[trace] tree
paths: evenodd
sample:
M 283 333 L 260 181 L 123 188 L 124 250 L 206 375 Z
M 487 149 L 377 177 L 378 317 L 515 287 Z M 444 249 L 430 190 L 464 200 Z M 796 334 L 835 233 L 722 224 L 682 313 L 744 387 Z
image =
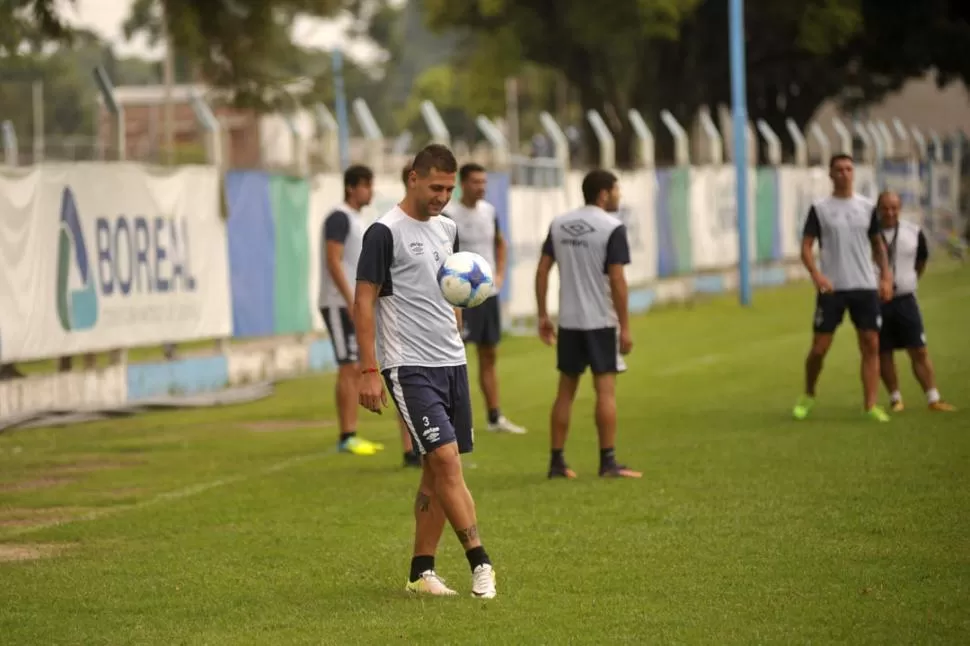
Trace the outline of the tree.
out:
M 616 135 L 619 161 L 627 160 L 631 135 L 626 115 L 629 108 L 638 107 L 649 120 L 665 107 L 686 124 L 692 121 L 700 104 L 730 103 L 727 0 L 614 0 L 607 11 L 593 3 L 565 0 L 553 3 L 533 0 L 480 0 L 457 4 L 444 0 L 423 0 L 429 22 L 434 28 L 467 30 L 473 48 L 482 51 L 503 43 L 494 63 L 502 62 L 507 72 L 528 61 L 561 71 L 577 91 L 583 110 L 600 110 Z M 970 7 L 960 0 L 786 0 L 747 0 L 746 9 L 747 92 L 751 118 L 763 118 L 777 131 L 783 131 L 787 117 L 804 125 L 822 102 L 835 96 L 847 103 L 872 101 L 935 66 L 940 71 L 939 82 L 970 76 Z M 661 155 L 671 142 L 663 136 L 658 138 Z
M 157 41 L 165 30 L 175 49 L 208 84 L 227 90 L 237 105 L 264 108 L 271 104 L 281 85 L 294 79 L 284 71 L 300 56 L 300 49 L 291 41 L 290 32 L 295 18 L 302 14 L 323 17 L 330 17 L 343 7 L 342 0 L 185 0 L 137 0 L 125 29 L 131 35 L 142 31 Z M 0 21 L 10 16 L 22 22 L 30 19 L 42 35 L 59 38 L 65 31 L 58 12 L 61 8 L 59 0 L 11 0 L 15 9 L 0 11 Z M 0 35 L 5 43 L 18 42 L 19 21 L 0 28 Z

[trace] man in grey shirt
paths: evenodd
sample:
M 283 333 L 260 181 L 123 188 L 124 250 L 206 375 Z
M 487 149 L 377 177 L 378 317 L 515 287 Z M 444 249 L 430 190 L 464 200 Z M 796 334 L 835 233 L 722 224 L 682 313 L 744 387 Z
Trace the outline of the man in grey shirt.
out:
M 805 419 L 814 407 L 817 382 L 827 353 L 847 310 L 856 329 L 861 353 L 864 409 L 869 417 L 880 422 L 889 422 L 889 416 L 877 403 L 879 384 L 879 332 L 881 324 L 881 301 L 888 301 L 892 295 L 892 278 L 875 208 L 871 200 L 854 192 L 854 164 L 850 155 L 838 154 L 830 159 L 830 175 L 833 185 L 833 194 L 815 202 L 810 209 L 804 226 L 801 257 L 817 289 L 813 342 L 805 363 L 806 388 L 793 409 L 794 419 Z M 816 239 L 820 248 L 820 265 L 816 265 L 813 250 Z
M 498 293 L 502 288 L 506 267 L 506 244 L 500 228 L 495 207 L 484 199 L 487 182 L 486 168 L 474 163 L 468 163 L 459 168 L 459 179 L 462 191 L 460 199 L 449 204 L 444 214 L 456 222 L 463 250 L 480 254 L 493 269 L 496 294 L 477 307 L 463 311 L 464 341 L 476 345 L 479 361 L 479 384 L 486 401 L 489 431 L 522 434 L 526 432 L 524 428 L 515 424 L 501 413 L 497 367 L 498 346 L 502 337 L 501 308 Z
M 434 571 L 436 549 L 447 517 L 463 546 L 472 572 L 472 595 L 483 599 L 496 596 L 495 572 L 479 537 L 474 501 L 464 481 L 460 454 L 472 451 L 474 434 L 464 345 L 460 333 L 460 312 L 448 305 L 438 286 L 437 273 L 448 256 L 458 250 L 459 241 L 455 222 L 440 215 L 455 187 L 457 163 L 449 148 L 434 143 L 421 150 L 412 162 L 405 199 L 366 229 L 357 274 L 355 313 L 361 356 L 360 405 L 378 414 L 387 406 L 384 381 L 424 460 L 415 507 L 415 540 L 410 575 L 405 587 L 408 592 L 442 595 L 455 594 Z
M 886 191 L 880 195 L 877 204 L 880 220 L 881 234 L 884 239 L 894 280 L 894 291 L 892 300 L 882 306 L 882 326 L 880 336 L 880 363 L 883 382 L 890 394 L 892 412 L 903 412 L 904 406 L 894 360 L 894 351 L 905 349 L 910 356 L 913 371 L 924 391 L 931 411 L 952 412 L 955 408 L 943 400 L 936 385 L 933 365 L 929 357 L 922 316 L 916 297 L 917 284 L 926 267 L 929 256 L 927 241 L 920 226 L 900 219 L 900 197 L 894 192 Z
M 572 407 L 581 376 L 588 368 L 592 371 L 596 398 L 596 421 L 600 450 L 599 476 L 640 478 L 642 474 L 617 463 L 615 457 L 616 413 L 615 376 L 626 369 L 622 356 L 630 353 L 633 343 L 629 325 L 627 285 L 623 267 L 630 262 L 630 251 L 625 227 L 616 215 L 620 199 L 618 179 L 606 170 L 592 170 L 585 177 L 581 186 L 586 206 L 554 218 L 544 243 L 536 275 L 536 289 L 539 335 L 546 345 L 556 344 L 558 369 L 560 374 L 557 396 L 551 414 L 551 454 L 548 474 L 550 478 L 576 478 L 576 473 L 565 463 L 564 450 Z M 560 279 L 558 335 L 548 315 L 547 298 L 549 273 L 558 262 Z

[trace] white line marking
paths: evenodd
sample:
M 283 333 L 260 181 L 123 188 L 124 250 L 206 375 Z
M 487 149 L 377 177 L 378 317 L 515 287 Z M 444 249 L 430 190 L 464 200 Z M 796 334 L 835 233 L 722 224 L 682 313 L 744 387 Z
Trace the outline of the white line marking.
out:
M 295 466 L 333 454 L 333 450 L 294 457 L 247 474 L 240 474 L 208 482 L 192 485 L 179 489 L 158 494 L 151 498 L 133 504 L 102 509 L 71 518 L 51 521 L 7 532 L 0 533 L 0 539 L 4 539 L 33 533 L 53 527 L 94 520 L 151 507 L 163 503 L 189 498 L 214 489 L 254 479 L 262 476 L 281 472 Z

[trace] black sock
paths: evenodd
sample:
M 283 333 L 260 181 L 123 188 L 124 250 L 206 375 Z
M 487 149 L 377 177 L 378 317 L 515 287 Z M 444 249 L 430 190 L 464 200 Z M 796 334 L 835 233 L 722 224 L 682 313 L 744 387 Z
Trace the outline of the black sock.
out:
M 551 458 L 550 462 L 551 466 L 558 467 L 566 466 L 563 455 L 563 449 L 551 449 Z
M 412 557 L 411 566 L 409 579 L 412 583 L 418 580 L 422 574 L 426 571 L 434 569 L 435 561 L 435 557 L 431 555 L 420 555 Z
M 466 557 L 473 572 L 479 565 L 492 564 L 483 546 L 479 546 L 466 551 Z
M 497 408 L 493 409 L 489 409 L 488 414 L 488 422 L 491 424 L 497 424 L 501 416 L 500 409 Z
M 339 442 L 342 443 L 349 439 L 355 437 L 357 432 L 353 431 L 352 432 L 342 433 L 340 435 Z
M 600 464 L 601 468 L 614 466 L 616 464 L 615 459 L 615 451 L 613 447 L 600 450 Z

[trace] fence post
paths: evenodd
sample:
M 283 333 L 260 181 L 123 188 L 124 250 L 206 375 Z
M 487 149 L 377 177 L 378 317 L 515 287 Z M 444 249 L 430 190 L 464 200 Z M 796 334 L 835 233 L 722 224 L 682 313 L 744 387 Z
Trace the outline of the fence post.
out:
M 923 134 L 916 126 L 912 126 L 911 130 L 912 138 L 916 149 L 916 153 L 921 160 L 927 159 L 927 143 Z
M 932 127 L 929 131 L 930 138 L 933 144 L 933 149 L 932 160 L 936 162 L 943 162 L 943 152 L 942 141 L 939 135 Z
M 661 110 L 660 117 L 662 122 L 671 134 L 674 140 L 674 157 L 676 166 L 688 166 L 690 162 L 689 151 L 689 139 L 685 130 L 672 114 L 667 110 Z
M 640 164 L 645 168 L 652 169 L 655 165 L 655 143 L 653 135 L 639 111 L 635 109 L 629 109 L 628 116 L 637 138 L 637 158 Z
M 782 158 L 782 150 L 780 138 L 777 135 L 764 119 L 759 119 L 756 124 L 759 132 L 765 141 L 767 148 L 767 159 L 768 165 L 777 166 L 781 164 Z
M 570 165 L 569 146 L 568 140 L 562 129 L 550 113 L 544 111 L 540 113 L 540 122 L 547 134 L 553 142 L 554 154 L 557 161 L 564 173 L 568 170 Z
M 862 161 L 865 163 L 872 163 L 872 150 L 873 144 L 871 137 L 864 124 L 859 121 L 853 121 L 853 130 L 862 142 L 863 146 L 863 157 Z
M 420 105 L 421 114 L 428 128 L 434 143 L 442 144 L 447 146 L 451 146 L 451 136 L 439 112 L 434 104 L 429 100 L 423 100 Z
M 94 70 L 94 79 L 107 109 L 115 117 L 116 125 L 116 133 L 118 152 L 118 160 L 123 162 L 126 158 L 126 133 L 125 112 L 123 107 L 116 99 L 112 82 L 103 66 L 98 65 Z
M 893 157 L 896 153 L 895 141 L 891 132 L 887 125 L 883 120 L 880 120 L 876 122 L 877 131 L 881 134 L 884 144 L 884 157 Z
M 840 150 L 836 151 L 840 154 L 844 154 L 853 155 L 853 146 L 852 135 L 841 119 L 833 116 L 832 123 L 839 139 Z M 825 160 L 826 165 L 829 160 Z
M 598 111 L 592 109 L 587 112 L 587 119 L 591 126 L 598 141 L 600 152 L 600 167 L 606 169 L 611 169 L 615 168 L 615 140 L 607 125 Z
M 910 155 L 914 154 L 913 148 L 909 134 L 906 128 L 900 119 L 893 117 L 892 122 L 893 128 L 897 137 L 903 144 L 905 154 Z
M 496 169 L 506 170 L 508 166 L 510 154 L 508 142 L 506 138 L 498 128 L 487 116 L 479 114 L 476 119 L 476 125 L 482 134 L 492 147 L 492 162 Z
M 808 165 L 808 158 L 807 143 L 804 135 L 796 123 L 793 118 L 787 118 L 785 124 L 788 132 L 794 144 L 794 162 L 796 166 L 805 167 Z
M 5 120 L 0 127 L 2 131 L 4 154 L 4 161 L 7 166 L 19 166 L 19 145 L 14 125 L 11 121 Z
M 193 90 L 190 99 L 191 106 L 198 122 L 206 134 L 206 140 L 207 156 L 209 163 L 216 167 L 219 173 L 223 170 L 223 154 L 221 124 L 207 103 L 198 92 Z
M 357 97 L 352 104 L 355 115 L 367 141 L 367 156 L 368 164 L 376 174 L 383 173 L 383 142 L 384 136 L 377 123 L 365 100 Z
M 321 103 L 316 103 L 314 107 L 321 158 L 325 169 L 329 171 L 339 170 L 340 166 L 339 137 L 339 127 L 337 121 L 326 106 Z
M 810 131 L 818 146 L 821 160 L 821 165 L 827 165 L 831 155 L 831 145 L 828 137 L 819 123 L 813 122 L 810 128 Z
M 712 118 L 709 107 L 705 105 L 699 108 L 698 117 L 701 127 L 707 139 L 708 145 L 707 156 L 710 164 L 719 166 L 723 164 L 724 156 L 724 150 L 723 139 Z

